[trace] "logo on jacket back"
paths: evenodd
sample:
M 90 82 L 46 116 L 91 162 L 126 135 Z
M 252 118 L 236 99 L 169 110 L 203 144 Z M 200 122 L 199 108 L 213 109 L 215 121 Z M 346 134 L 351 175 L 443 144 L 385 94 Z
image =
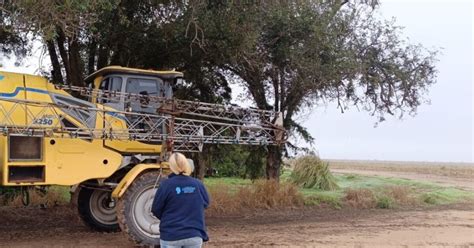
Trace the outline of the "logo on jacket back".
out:
M 177 196 L 178 195 L 182 193 L 187 194 L 194 193 L 195 191 L 195 187 L 191 186 L 188 186 L 184 187 L 177 187 L 175 188 Z

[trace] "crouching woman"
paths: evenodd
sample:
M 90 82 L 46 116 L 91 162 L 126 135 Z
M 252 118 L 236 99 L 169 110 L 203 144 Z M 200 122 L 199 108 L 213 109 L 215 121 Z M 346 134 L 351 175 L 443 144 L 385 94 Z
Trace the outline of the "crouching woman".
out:
M 160 221 L 160 244 L 162 248 L 173 248 L 177 247 L 190 248 L 201 247 L 203 242 L 208 240 L 204 217 L 204 209 L 208 207 L 209 203 L 209 196 L 202 182 L 190 176 L 193 170 L 185 156 L 180 153 L 173 153 L 170 157 L 169 162 L 171 173 L 166 180 L 162 181 L 156 193 L 152 207 L 152 212 Z

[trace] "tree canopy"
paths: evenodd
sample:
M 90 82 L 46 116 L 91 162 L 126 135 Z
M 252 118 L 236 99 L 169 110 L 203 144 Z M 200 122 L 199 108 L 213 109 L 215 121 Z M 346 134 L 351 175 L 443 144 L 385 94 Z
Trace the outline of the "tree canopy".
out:
M 250 1 L 219 1 L 127 0 L 55 1 L 51 0 L 29 1 L 25 0 L 11 1 L 5 0 L 0 7 L 0 43 L 5 54 L 16 50 L 16 56 L 22 56 L 27 49 L 27 43 L 34 39 L 40 40 L 48 50 L 52 66 L 49 76 L 54 82 L 83 85 L 84 75 L 108 65 L 118 65 L 142 68 L 176 69 L 185 72 L 186 82 L 175 87 L 176 97 L 213 102 L 226 102 L 230 100 L 231 84 L 241 84 L 257 108 L 280 110 L 284 116 L 284 127 L 294 136 L 299 136 L 311 143 L 313 138 L 306 129 L 295 120 L 304 109 L 310 109 L 325 101 L 335 101 L 341 111 L 354 107 L 364 110 L 377 117 L 376 121 L 383 121 L 387 114 L 401 116 L 406 113 L 416 113 L 417 108 L 425 99 L 427 90 L 436 80 L 436 51 L 431 51 L 418 44 L 411 44 L 402 38 L 401 28 L 392 21 L 381 20 L 375 16 L 379 2 L 354 0 L 336 1 L 307 0 L 254 2 Z M 267 151 L 266 177 L 277 178 L 284 149 L 270 146 Z M 298 149 L 298 144 L 288 143 L 287 148 Z

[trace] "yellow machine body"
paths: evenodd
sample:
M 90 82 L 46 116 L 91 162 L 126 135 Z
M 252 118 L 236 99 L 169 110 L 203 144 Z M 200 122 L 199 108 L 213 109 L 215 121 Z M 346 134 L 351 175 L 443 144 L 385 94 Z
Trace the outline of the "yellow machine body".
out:
M 135 179 L 138 176 L 142 173 L 146 171 L 153 170 L 159 170 L 160 168 L 167 172 L 169 167 L 168 163 L 164 162 L 158 165 L 156 164 L 138 164 L 136 165 L 125 175 L 117 186 L 112 193 L 112 197 L 116 198 L 120 198 Z
M 138 141 L 110 140 L 104 140 L 98 139 L 90 140 L 67 137 L 62 138 L 34 137 L 8 135 L 0 135 L 0 185 L 7 186 L 62 185 L 74 185 L 92 179 L 107 179 L 123 166 L 124 154 L 159 154 L 161 150 L 161 145 L 143 143 Z M 58 119 L 46 119 L 53 113 L 44 112 L 40 114 L 48 121 L 38 120 L 32 120 L 31 113 L 37 114 L 42 108 L 33 106 L 21 107 L 14 107 L 14 103 L 7 101 L 1 101 L 1 99 L 28 100 L 50 103 L 54 102 L 53 95 L 58 95 L 76 101 L 85 101 L 75 98 L 64 91 L 56 88 L 43 77 L 24 74 L 5 72 L 0 71 L 0 121 L 12 123 L 19 126 L 33 122 L 38 125 L 53 125 L 58 123 Z M 150 73 L 172 75 L 178 72 L 160 72 L 117 67 L 108 67 L 94 73 L 89 78 L 97 88 L 103 76 L 108 72 L 144 74 Z M 160 168 L 161 164 L 139 164 L 126 173 L 124 178 L 114 192 L 115 196 L 120 196 L 135 177 L 145 170 Z M 71 123 L 79 127 L 85 124 L 59 109 L 55 109 Z M 127 125 L 123 120 L 110 116 L 116 125 Z M 102 119 L 96 117 L 95 129 L 103 126 Z M 93 106 L 100 109 L 108 108 L 92 100 Z

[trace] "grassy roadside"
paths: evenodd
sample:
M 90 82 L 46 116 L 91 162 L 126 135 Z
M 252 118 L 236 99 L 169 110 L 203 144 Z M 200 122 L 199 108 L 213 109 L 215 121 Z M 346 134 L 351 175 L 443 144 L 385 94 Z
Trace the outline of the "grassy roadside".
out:
M 314 200 L 316 204 L 321 203 L 326 203 L 335 207 L 343 207 L 344 205 L 358 208 L 359 207 L 365 208 L 369 207 L 386 208 L 394 208 L 406 206 L 431 205 L 440 205 L 465 202 L 474 200 L 474 192 L 467 191 L 451 187 L 446 187 L 433 183 L 421 182 L 407 179 L 372 176 L 365 176 L 349 174 L 350 175 L 337 175 L 335 176 L 340 189 L 332 192 L 316 190 L 317 189 L 301 189 L 302 193 L 306 196 L 310 205 Z
M 337 190 L 329 191 L 301 188 L 290 183 L 290 171 L 285 171 L 280 179 L 280 184 L 263 180 L 253 182 L 249 179 L 235 178 L 205 178 L 204 183 L 208 188 L 212 197 L 211 212 L 220 213 L 228 213 L 237 212 L 244 208 L 253 209 L 265 209 L 282 207 L 319 206 L 323 207 L 342 208 L 350 207 L 355 208 L 400 208 L 410 206 L 418 206 L 441 205 L 474 201 L 474 192 L 443 186 L 433 183 L 422 182 L 406 179 L 356 175 L 350 174 L 334 176 L 339 187 Z M 53 186 L 49 188 L 47 195 L 38 194 L 34 191 L 30 192 L 31 204 L 36 205 L 44 204 L 48 206 L 68 204 L 70 195 L 68 187 Z M 21 197 L 17 197 L 7 205 L 15 206 L 22 206 Z M 1 206 L 3 201 L 0 201 Z
M 452 187 L 446 187 L 433 183 L 421 182 L 413 180 L 397 178 L 390 178 L 375 176 L 365 176 L 349 174 L 347 175 L 336 175 L 335 177 L 340 188 L 333 191 L 325 191 L 314 189 L 297 188 L 296 194 L 300 195 L 304 205 L 308 205 L 329 206 L 335 208 L 353 207 L 354 208 L 398 208 L 410 206 L 418 206 L 441 205 L 466 202 L 472 202 L 474 199 L 474 192 L 462 190 Z M 250 188 L 254 187 L 251 181 L 238 178 L 206 178 L 204 181 L 212 194 L 217 194 L 217 201 L 221 201 L 226 198 L 234 198 L 234 200 L 226 199 L 227 205 L 232 202 L 239 201 L 234 196 L 245 197 L 249 198 L 256 197 L 254 193 L 243 196 L 241 192 L 243 188 Z M 286 171 L 281 177 L 280 181 L 284 185 L 288 184 L 290 173 Z M 259 187 L 262 187 L 261 182 L 259 182 Z M 277 198 L 274 202 L 278 202 Z

